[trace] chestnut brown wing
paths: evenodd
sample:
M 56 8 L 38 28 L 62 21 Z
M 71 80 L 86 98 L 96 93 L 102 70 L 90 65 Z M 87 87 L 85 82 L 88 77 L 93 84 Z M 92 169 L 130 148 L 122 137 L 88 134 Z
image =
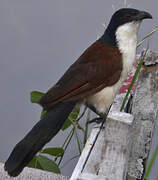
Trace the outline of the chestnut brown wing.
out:
M 80 57 L 75 63 L 70 66 L 70 67 L 54 86 L 42 97 L 40 102 L 43 107 L 47 109 L 52 107 L 53 106 L 57 103 L 64 101 L 78 100 L 82 99 L 99 91 L 105 87 L 110 86 L 114 84 L 119 80 L 122 69 L 122 56 L 120 52 L 117 47 L 110 46 L 105 44 L 98 41 L 97 41 L 89 47 Z

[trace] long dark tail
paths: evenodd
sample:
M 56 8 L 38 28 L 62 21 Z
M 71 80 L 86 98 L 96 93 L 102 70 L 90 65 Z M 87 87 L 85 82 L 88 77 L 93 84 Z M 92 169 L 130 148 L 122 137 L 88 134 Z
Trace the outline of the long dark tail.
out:
M 8 173 L 9 175 L 14 177 L 15 176 L 19 175 L 20 173 L 23 169 L 32 159 L 37 152 L 47 143 L 51 140 L 53 136 L 55 136 L 60 129 L 71 112 L 76 103 L 77 102 L 65 102 L 55 105 L 54 109 L 49 110 L 46 114 L 32 129 L 15 147 L 9 157 L 5 164 L 5 169 Z

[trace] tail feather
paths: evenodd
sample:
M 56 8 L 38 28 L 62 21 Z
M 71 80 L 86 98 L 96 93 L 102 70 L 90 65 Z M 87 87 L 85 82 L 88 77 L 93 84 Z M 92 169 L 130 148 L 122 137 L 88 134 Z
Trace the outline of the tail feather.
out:
M 5 164 L 5 169 L 8 173 L 9 175 L 14 177 L 20 174 L 20 173 L 23 169 L 32 159 L 37 152 L 47 143 L 51 140 L 53 136 L 55 136 L 60 129 L 71 112 L 76 103 L 77 102 L 64 102 L 57 104 L 53 109 L 49 110 L 46 114 L 32 129 L 15 147 L 9 157 Z

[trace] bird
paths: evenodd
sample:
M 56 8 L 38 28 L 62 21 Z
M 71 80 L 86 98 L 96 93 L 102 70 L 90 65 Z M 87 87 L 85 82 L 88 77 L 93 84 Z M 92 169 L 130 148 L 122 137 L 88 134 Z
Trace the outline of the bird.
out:
M 107 114 L 108 110 L 114 99 L 114 98 L 120 89 L 128 74 L 135 60 L 138 35 L 138 30 L 143 19 L 153 19 L 150 13 L 131 8 L 121 8 L 114 13 L 111 18 L 109 23 L 102 36 L 86 49 L 81 55 L 68 69 L 52 88 L 50 88 L 40 100 L 40 103 L 46 111 L 46 113 L 19 143 L 14 148 L 5 163 L 4 168 L 8 173 L 12 177 L 18 176 L 33 158 L 37 152 L 41 150 L 45 144 L 49 142 L 57 133 L 59 131 L 69 115 L 77 105 L 83 103 L 91 109 L 102 118 Z

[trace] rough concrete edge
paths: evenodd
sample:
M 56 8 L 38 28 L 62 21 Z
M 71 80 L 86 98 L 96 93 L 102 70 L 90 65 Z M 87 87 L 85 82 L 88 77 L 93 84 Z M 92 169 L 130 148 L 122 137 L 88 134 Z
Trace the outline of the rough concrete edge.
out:
M 27 166 L 20 175 L 16 177 L 12 177 L 8 176 L 7 172 L 4 171 L 4 164 L 0 162 L 0 180 L 68 180 L 69 178 L 70 177 L 61 176 L 63 175 L 53 173 L 40 170 L 31 168 L 27 168 Z
M 143 179 L 146 164 L 151 146 L 153 134 L 154 133 L 155 125 L 157 117 L 158 109 L 158 69 L 157 65 L 158 59 L 158 53 L 155 53 L 151 51 L 148 51 L 145 61 L 143 69 L 140 74 L 137 83 L 137 87 L 134 95 L 133 102 L 132 113 L 135 117 L 134 123 L 133 126 L 133 141 L 128 171 L 129 177 L 136 179 Z

